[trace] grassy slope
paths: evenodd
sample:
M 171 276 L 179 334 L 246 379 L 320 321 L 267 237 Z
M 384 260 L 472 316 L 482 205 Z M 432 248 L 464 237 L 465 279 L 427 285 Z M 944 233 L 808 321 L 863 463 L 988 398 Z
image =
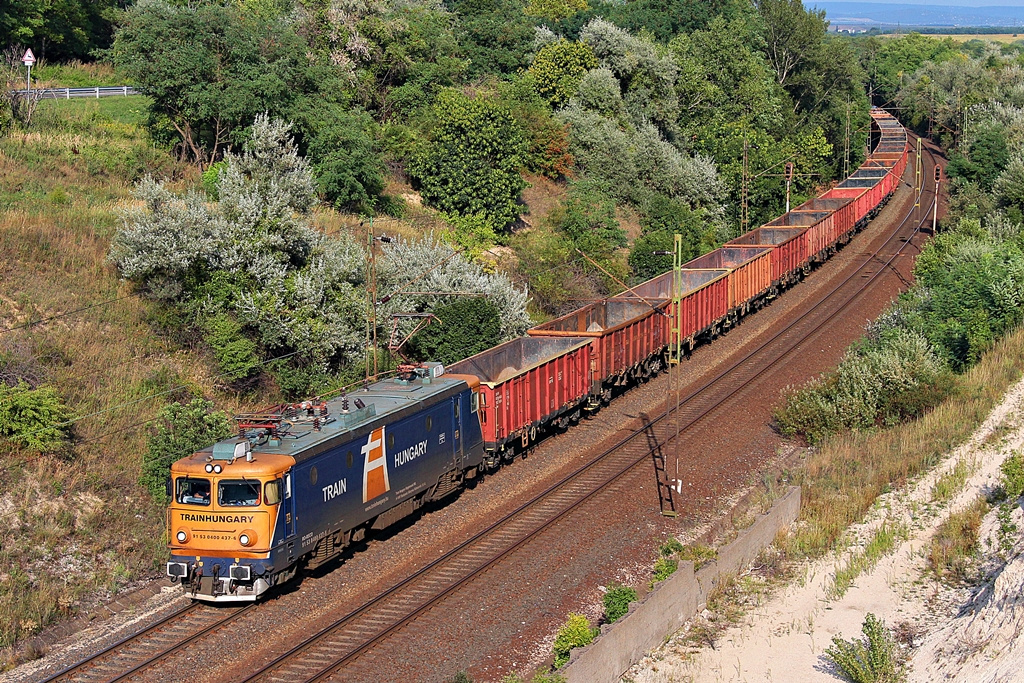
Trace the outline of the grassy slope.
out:
M 117 224 L 116 206 L 128 198 L 131 184 L 146 172 L 159 176 L 184 173 L 167 153 L 154 147 L 140 125 L 144 115 L 142 98 L 113 98 L 98 101 L 42 102 L 31 130 L 0 139 L 0 296 L 0 327 L 7 328 L 130 294 L 104 259 Z M 74 455 L 62 458 L 7 451 L 0 458 L 0 647 L 75 609 L 83 597 L 118 589 L 132 579 L 155 571 L 162 558 L 162 513 L 135 484 L 147 430 L 136 425 L 152 418 L 166 397 L 149 399 L 76 422 Z M 32 327 L 0 333 L 0 352 L 12 353 L 38 366 L 45 380 L 57 387 L 77 416 L 83 416 L 187 382 L 197 393 L 210 385 L 202 379 L 204 368 L 169 346 L 147 323 L 148 305 L 135 296 Z

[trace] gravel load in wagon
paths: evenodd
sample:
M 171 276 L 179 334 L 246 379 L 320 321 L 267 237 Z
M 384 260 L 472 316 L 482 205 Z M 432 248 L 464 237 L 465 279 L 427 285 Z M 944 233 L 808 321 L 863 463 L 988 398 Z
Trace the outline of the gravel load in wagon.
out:
M 837 185 L 838 188 L 870 188 L 875 186 L 881 179 L 880 177 L 856 178 L 850 177 Z
M 890 170 L 886 168 L 866 167 L 862 167 L 852 174 L 849 178 L 879 178 L 885 176 Z
M 810 226 L 829 216 L 833 212 L 829 210 L 821 211 L 799 211 L 795 209 L 765 224 L 766 227 L 777 227 Z
M 476 376 L 481 381 L 479 413 L 485 446 L 489 451 L 501 450 L 509 441 L 527 442 L 537 437 L 537 430 L 568 412 L 574 411 L 588 397 L 590 390 L 589 372 L 592 338 L 563 336 L 559 337 L 525 337 L 512 340 L 449 366 L 446 373 Z

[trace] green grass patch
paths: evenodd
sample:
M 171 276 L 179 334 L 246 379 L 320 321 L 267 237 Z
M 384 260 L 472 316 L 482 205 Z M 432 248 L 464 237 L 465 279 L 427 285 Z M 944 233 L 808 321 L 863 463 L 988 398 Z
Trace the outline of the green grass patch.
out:
M 967 509 L 951 514 L 939 527 L 931 540 L 928 557 L 929 568 L 939 579 L 949 583 L 964 583 L 972 580 L 974 568 L 974 560 L 978 546 L 979 531 L 984 517 L 989 509 L 989 504 L 984 497 L 978 497 Z
M 956 464 L 953 469 L 940 476 L 932 488 L 931 495 L 932 501 L 936 503 L 942 503 L 946 502 L 958 493 L 963 487 L 970 473 L 970 468 L 965 460 L 962 457 Z
M 843 597 L 858 576 L 874 567 L 882 557 L 894 550 L 898 542 L 906 538 L 907 532 L 904 526 L 886 522 L 876 531 L 863 549 L 852 556 L 845 565 L 837 570 L 832 585 L 828 591 L 830 597 L 836 599 Z

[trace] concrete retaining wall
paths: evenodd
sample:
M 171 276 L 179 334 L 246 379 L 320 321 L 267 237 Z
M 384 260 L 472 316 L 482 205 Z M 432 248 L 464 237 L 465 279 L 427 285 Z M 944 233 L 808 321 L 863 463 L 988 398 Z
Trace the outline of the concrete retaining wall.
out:
M 639 602 L 632 603 L 627 614 L 614 624 L 603 626 L 601 634 L 590 646 L 571 651 L 570 662 L 560 670 L 570 683 L 617 683 L 624 672 L 648 651 L 662 644 L 667 636 L 673 633 L 705 606 L 708 596 L 723 576 L 737 573 L 754 559 L 762 549 L 771 544 L 780 529 L 796 520 L 800 507 L 800 488 L 794 487 L 784 496 L 776 501 L 768 513 L 759 517 L 752 526 L 741 532 L 738 538 L 719 550 L 717 560 L 707 564 L 695 573 L 692 562 L 681 562 L 676 572 L 658 585 Z

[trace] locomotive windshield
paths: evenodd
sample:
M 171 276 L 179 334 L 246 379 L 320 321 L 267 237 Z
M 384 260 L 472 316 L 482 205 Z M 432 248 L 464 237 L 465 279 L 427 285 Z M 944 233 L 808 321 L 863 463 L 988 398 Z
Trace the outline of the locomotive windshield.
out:
M 177 502 L 184 504 L 209 506 L 210 502 L 211 485 L 209 480 L 200 478 L 196 478 L 184 477 L 176 480 L 177 496 Z
M 218 504 L 222 506 L 258 506 L 260 502 L 260 482 L 245 480 L 240 481 L 228 480 L 219 483 L 218 494 Z

